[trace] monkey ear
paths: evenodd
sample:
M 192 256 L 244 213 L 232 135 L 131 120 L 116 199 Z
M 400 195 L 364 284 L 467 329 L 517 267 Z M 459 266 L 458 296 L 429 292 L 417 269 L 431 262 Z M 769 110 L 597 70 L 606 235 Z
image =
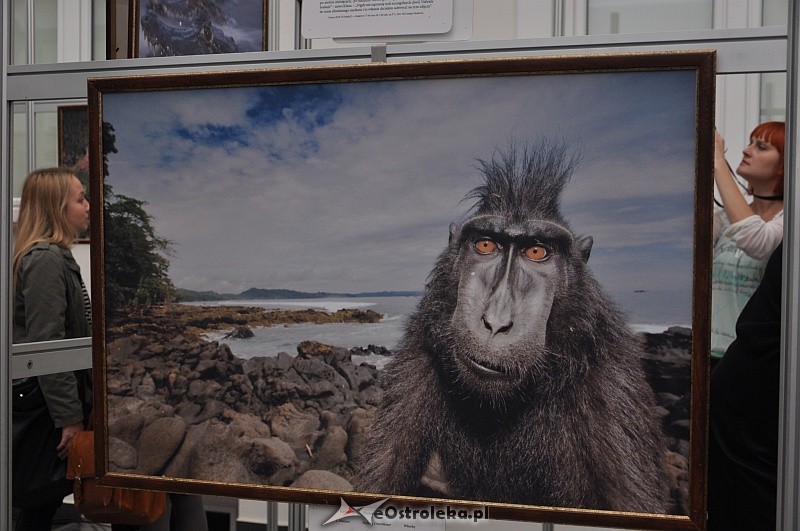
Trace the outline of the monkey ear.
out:
M 451 222 L 449 226 L 449 235 L 448 244 L 452 244 L 458 238 L 460 231 L 460 230 L 459 226 L 452 222 Z
M 582 258 L 584 262 L 588 262 L 588 261 L 593 243 L 593 238 L 590 236 L 581 236 L 576 239 L 576 243 L 579 250 Z

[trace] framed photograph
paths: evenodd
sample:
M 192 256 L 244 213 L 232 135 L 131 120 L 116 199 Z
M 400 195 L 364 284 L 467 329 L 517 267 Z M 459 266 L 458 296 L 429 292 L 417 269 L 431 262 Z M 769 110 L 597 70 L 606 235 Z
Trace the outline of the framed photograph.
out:
M 258 51 L 267 50 L 268 0 L 225 0 L 217 2 L 206 0 L 195 1 L 183 0 L 129 0 L 129 57 L 155 57 L 197 55 Z
M 93 246 L 94 356 L 99 466 L 108 485 L 318 504 L 395 508 L 370 515 L 398 515 L 397 507 L 477 508 L 490 518 L 652 529 L 704 529 L 708 376 L 715 53 L 711 51 L 673 53 L 486 59 L 89 79 Z
M 57 107 L 58 151 L 58 165 L 72 169 L 80 179 L 87 191 L 89 190 L 89 150 L 88 105 L 65 105 Z M 78 235 L 80 240 L 88 240 L 89 232 L 85 231 Z

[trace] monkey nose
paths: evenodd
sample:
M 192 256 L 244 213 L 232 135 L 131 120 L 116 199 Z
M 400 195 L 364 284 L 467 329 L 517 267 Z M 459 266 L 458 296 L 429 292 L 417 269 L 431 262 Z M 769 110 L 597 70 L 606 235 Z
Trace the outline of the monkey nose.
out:
M 513 326 L 513 321 L 506 319 L 499 319 L 493 318 L 484 314 L 482 320 L 485 328 L 494 336 L 500 334 L 505 334 L 509 332 Z

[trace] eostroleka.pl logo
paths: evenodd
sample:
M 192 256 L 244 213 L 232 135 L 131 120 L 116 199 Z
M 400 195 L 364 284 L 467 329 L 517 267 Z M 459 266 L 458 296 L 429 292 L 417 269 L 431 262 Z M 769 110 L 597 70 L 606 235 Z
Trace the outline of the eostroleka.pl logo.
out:
M 382 508 L 389 498 L 363 506 L 352 507 L 340 497 L 340 508 L 326 521 L 322 525 L 328 524 L 354 517 L 362 518 L 368 525 L 373 525 L 376 520 L 432 520 L 453 519 L 477 521 L 490 518 L 488 507 L 474 508 L 469 509 L 465 508 L 438 507 L 432 506 L 426 508 L 412 507 L 404 507 L 400 508 L 390 505 Z
M 340 498 L 340 508 L 325 522 L 321 525 L 325 525 L 351 517 L 358 516 L 362 518 L 371 526 L 374 522 L 374 512 L 390 499 L 388 498 L 365 506 L 357 507 L 352 507 L 342 498 Z

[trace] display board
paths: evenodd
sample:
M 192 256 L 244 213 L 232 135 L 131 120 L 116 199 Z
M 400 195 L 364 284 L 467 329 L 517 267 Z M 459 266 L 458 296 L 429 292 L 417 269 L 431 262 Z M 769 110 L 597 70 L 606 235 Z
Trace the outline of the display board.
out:
M 714 55 L 711 51 L 359 65 L 89 79 L 92 201 L 92 254 L 96 406 L 104 481 L 115 485 L 306 503 L 359 506 L 379 503 L 476 508 L 494 518 L 661 529 L 704 528 L 710 276 Z

